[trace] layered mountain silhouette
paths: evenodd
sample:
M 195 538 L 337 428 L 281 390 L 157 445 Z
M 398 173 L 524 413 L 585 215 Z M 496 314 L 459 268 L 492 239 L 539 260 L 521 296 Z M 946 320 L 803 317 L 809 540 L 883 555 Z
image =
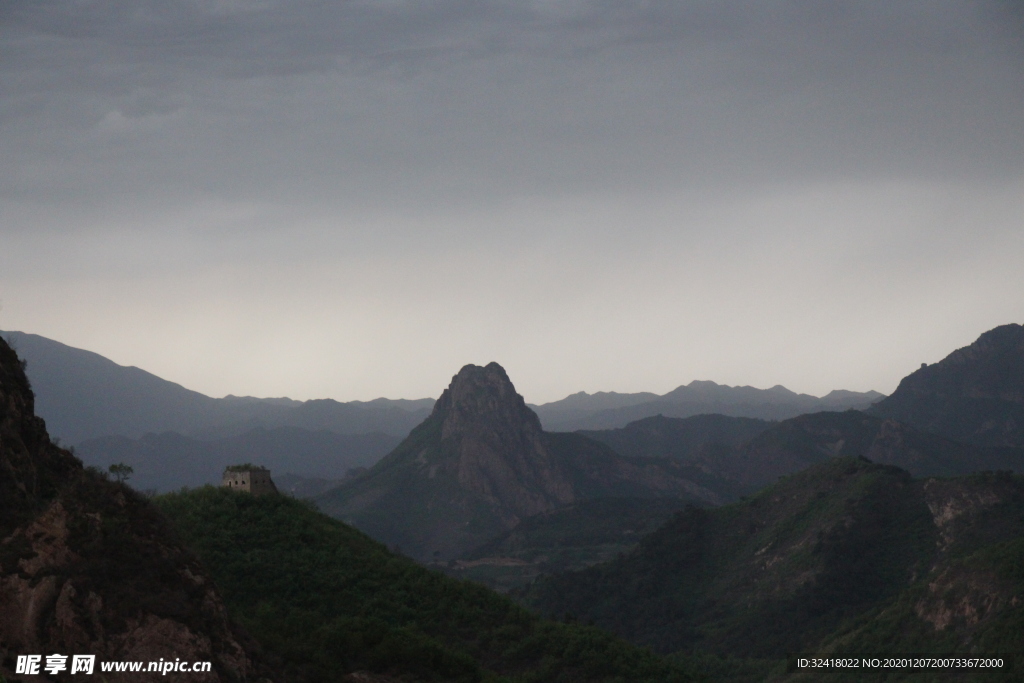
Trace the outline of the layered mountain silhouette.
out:
M 991 446 L 1024 446 L 1024 326 L 1012 324 L 998 327 L 984 333 L 971 345 L 957 350 L 938 363 L 925 365 L 902 380 L 896 391 L 871 409 L 872 414 L 894 418 L 928 431 L 973 444 Z
M 39 415 L 46 419 L 53 436 L 75 446 L 88 439 L 114 435 L 137 439 L 148 433 L 176 432 L 188 436 L 212 438 L 238 435 L 256 428 L 296 427 L 313 431 L 326 430 L 342 434 L 364 434 L 378 432 L 402 438 L 429 413 L 433 399 L 356 401 L 344 403 L 326 398 L 302 402 L 286 398 L 263 399 L 231 396 L 216 399 L 165 380 L 138 368 L 121 366 L 95 353 L 71 347 L 38 335 L 15 332 L 0 332 L 27 362 L 26 370 L 37 397 Z
M 52 443 L 42 420 L 34 415 L 34 399 L 20 361 L 7 344 L 0 339 L 0 677 L 15 681 L 15 655 L 65 653 L 95 654 L 100 662 L 112 660 L 156 661 L 162 659 L 212 662 L 213 672 L 189 675 L 192 681 L 265 681 L 263 668 L 254 662 L 253 647 L 231 624 L 221 599 L 202 564 L 178 541 L 162 515 L 149 502 L 124 485 L 113 483 L 85 469 L 75 457 Z M 109 681 L 137 680 L 139 674 L 117 673 L 106 675 Z
M 644 458 L 668 458 L 683 465 L 689 479 L 729 500 L 754 492 L 779 478 L 836 457 L 863 457 L 875 462 L 896 465 L 916 476 L 953 476 L 988 470 L 1010 470 L 1024 472 L 1024 449 L 974 446 L 923 431 L 895 420 L 850 410 L 842 412 L 823 412 L 803 415 L 776 423 L 759 420 L 715 415 L 704 415 L 681 419 L 659 416 L 634 422 L 621 429 L 580 432 L 607 445 L 621 454 Z
M 399 446 L 364 475 L 316 499 L 324 511 L 421 560 L 452 558 L 515 526 L 522 519 L 577 501 L 606 496 L 658 497 L 668 495 L 715 503 L 720 502 L 719 496 L 682 476 L 682 469 L 671 461 L 622 457 L 603 444 L 578 434 L 543 432 L 538 416 L 526 406 L 500 365 L 492 363 L 485 367 L 468 365 L 460 370 L 434 406 L 432 413 Z
M 853 409 L 865 409 L 883 397 L 881 393 L 836 390 L 821 398 L 793 392 L 782 386 L 760 389 L 748 386 L 733 387 L 709 381 L 694 381 L 661 396 L 649 393 L 625 394 L 606 392 L 591 394 L 580 392 L 562 400 L 534 407 L 547 430 L 569 431 L 620 428 L 631 422 L 656 415 L 681 418 L 704 414 L 715 414 L 771 420 L 780 420 L 807 413 Z
M 402 438 L 429 414 L 434 399 L 336 402 L 330 399 L 299 401 L 286 398 L 225 397 L 217 400 L 168 381 L 139 368 L 121 366 L 96 353 L 72 347 L 38 335 L 19 332 L 1 332 L 28 363 L 27 372 L 36 393 L 39 413 L 48 423 L 52 435 L 74 446 L 91 438 L 114 435 L 137 439 L 148 433 L 174 432 L 200 438 L 235 436 L 256 428 L 270 429 L 286 426 L 348 434 L 382 433 Z M 661 414 L 674 417 L 711 413 L 772 419 L 783 419 L 807 412 L 864 408 L 883 396 L 875 392 L 834 391 L 822 398 L 794 393 L 780 386 L 763 390 L 750 387 L 732 387 L 698 380 L 662 396 L 653 393 L 579 392 L 561 400 L 534 407 L 547 431 L 615 428 L 645 417 Z
M 709 456 L 706 451 L 737 448 L 766 431 L 776 426 L 776 422 L 752 418 L 734 417 L 716 414 L 703 414 L 685 418 L 673 418 L 660 415 L 635 421 L 622 428 L 605 430 L 580 430 L 581 434 L 605 443 L 621 454 L 638 457 L 665 457 L 685 462 L 696 462 Z

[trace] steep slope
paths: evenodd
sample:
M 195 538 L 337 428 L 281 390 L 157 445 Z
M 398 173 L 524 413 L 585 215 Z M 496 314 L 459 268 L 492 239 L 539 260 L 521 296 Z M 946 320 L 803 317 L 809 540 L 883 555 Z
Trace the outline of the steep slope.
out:
M 427 415 L 433 402 L 429 399 L 356 401 L 346 403 L 325 399 L 302 402 L 285 398 L 265 399 L 231 396 L 215 399 L 165 380 L 138 368 L 121 366 L 97 354 L 68 346 L 41 336 L 16 332 L 0 332 L 27 362 L 27 372 L 36 392 L 38 414 L 47 420 L 52 436 L 75 445 L 88 439 L 113 435 L 138 439 L 147 433 L 177 432 L 184 435 L 212 437 L 236 435 L 257 427 L 272 428 L 291 425 L 314 431 L 328 430 L 344 434 L 361 434 L 379 432 L 402 438 Z
M 983 334 L 971 345 L 957 350 L 938 363 L 925 365 L 902 380 L 896 391 L 871 409 L 872 414 L 898 419 L 921 429 L 972 444 L 991 446 L 1024 446 L 1024 326 L 1012 324 L 998 327 Z
M 551 614 L 571 613 L 664 652 L 699 650 L 740 657 L 777 657 L 784 652 L 893 652 L 981 653 L 1022 651 L 1019 636 L 1024 613 L 1024 543 L 1024 478 L 1003 473 L 944 480 L 914 480 L 902 470 L 853 458 L 838 458 L 786 478 L 745 502 L 709 510 L 691 508 L 642 541 L 636 551 L 617 561 L 540 582 L 527 597 L 530 603 Z
M 694 381 L 662 396 L 647 394 L 575 394 L 560 401 L 537 406 L 536 410 L 547 430 L 558 431 L 589 430 L 620 428 L 631 422 L 656 415 L 677 418 L 683 418 L 704 414 L 715 414 L 771 420 L 785 419 L 806 413 L 866 408 L 883 397 L 880 393 L 836 390 L 821 398 L 793 392 L 779 385 L 765 390 L 747 386 L 732 387 L 708 381 Z
M 450 559 L 515 526 L 522 519 L 575 501 L 604 496 L 686 496 L 718 503 L 718 496 L 677 475 L 679 468 L 674 463 L 621 457 L 604 445 L 577 434 L 552 434 L 544 432 L 536 415 L 525 404 L 500 366 L 493 362 L 485 367 L 466 365 L 456 376 L 435 405 L 430 417 L 412 431 L 407 439 L 363 476 L 316 500 L 327 513 L 350 522 L 370 535 L 421 559 Z
M 34 400 L 20 361 L 8 345 L 0 339 L 0 653 L 0 676 L 13 676 L 14 655 L 37 653 L 97 654 L 97 673 L 101 662 L 112 660 L 156 661 L 161 658 L 213 662 L 210 673 L 170 673 L 166 680 L 213 681 L 257 680 L 261 675 L 243 639 L 233 631 L 222 603 L 208 576 L 195 557 L 178 543 L 160 514 L 146 501 L 126 487 L 86 471 L 75 457 L 51 443 L 43 421 L 34 415 Z M 109 681 L 137 680 L 139 674 L 113 673 L 106 676 Z M 57 680 L 72 680 L 66 671 Z
M 364 671 L 441 683 L 620 683 L 667 683 L 688 680 L 679 668 L 593 628 L 545 621 L 481 586 L 450 579 L 394 554 L 356 530 L 297 501 L 283 497 L 255 497 L 242 493 L 208 487 L 158 498 L 157 503 L 210 568 L 231 609 L 266 648 L 286 662 L 290 681 L 335 682 L 349 672 Z
M 84 441 L 75 447 L 75 453 L 86 464 L 105 470 L 113 463 L 124 463 L 135 469 L 130 483 L 138 490 L 161 492 L 218 483 L 225 466 L 250 461 L 272 469 L 276 481 L 280 475 L 291 474 L 304 478 L 342 479 L 350 469 L 370 467 L 400 443 L 400 438 L 380 433 L 351 435 L 324 430 L 314 431 L 293 427 L 279 427 L 274 429 L 257 428 L 236 436 L 208 439 L 196 439 L 171 432 L 148 434 L 140 439 L 111 436 Z

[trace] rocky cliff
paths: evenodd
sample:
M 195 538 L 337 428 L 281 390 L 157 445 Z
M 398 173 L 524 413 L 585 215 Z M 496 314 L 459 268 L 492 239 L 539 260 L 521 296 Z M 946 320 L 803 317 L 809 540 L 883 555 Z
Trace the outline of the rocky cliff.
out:
M 80 460 L 51 442 L 43 421 L 34 415 L 34 400 L 20 360 L 8 345 L 0 339 L 0 676 L 20 681 L 14 667 L 18 655 L 96 654 L 96 676 L 103 661 L 211 661 L 210 673 L 168 673 L 162 681 L 260 681 L 271 674 L 255 662 L 247 639 L 232 628 L 220 598 L 197 559 L 179 543 L 159 512 L 134 491 L 83 468 Z M 145 674 L 111 672 L 104 675 L 109 682 L 146 680 Z M 66 670 L 47 680 L 73 680 Z
M 998 327 L 983 334 L 973 344 L 955 351 L 938 363 L 926 365 L 904 378 L 894 393 L 874 406 L 869 412 L 907 422 L 918 428 L 977 445 L 1012 447 L 1024 446 L 1024 326 L 1012 324 Z
M 522 519 L 575 501 L 604 496 L 683 496 L 707 502 L 720 502 L 718 496 L 683 477 L 679 465 L 661 460 L 624 458 L 604 445 L 578 434 L 552 434 L 544 432 L 535 413 L 527 407 L 500 365 L 492 363 L 485 367 L 467 365 L 458 373 L 436 403 L 430 416 L 397 448 L 363 476 L 317 499 L 324 511 L 350 522 L 372 536 L 422 560 L 451 558 L 515 526 Z

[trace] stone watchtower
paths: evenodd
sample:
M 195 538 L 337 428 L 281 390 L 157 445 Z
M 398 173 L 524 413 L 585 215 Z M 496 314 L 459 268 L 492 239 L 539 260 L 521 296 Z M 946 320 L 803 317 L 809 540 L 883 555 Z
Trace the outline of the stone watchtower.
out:
M 270 476 L 270 470 L 266 468 L 249 464 L 228 466 L 223 475 L 222 486 L 228 487 L 234 490 L 245 491 L 257 495 L 277 494 L 278 491 Z

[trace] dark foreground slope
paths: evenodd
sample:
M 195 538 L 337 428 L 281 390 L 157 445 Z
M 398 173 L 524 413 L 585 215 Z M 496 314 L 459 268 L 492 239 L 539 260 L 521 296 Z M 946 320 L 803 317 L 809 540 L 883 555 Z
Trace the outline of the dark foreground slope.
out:
M 42 420 L 34 415 L 34 400 L 20 362 L 8 345 L 0 339 L 0 675 L 13 679 L 15 656 L 21 654 L 96 654 L 99 662 L 113 660 L 157 661 L 162 658 L 213 662 L 211 673 L 169 673 L 166 681 L 255 681 L 272 674 L 255 665 L 245 639 L 232 629 L 220 598 L 199 561 L 179 543 L 156 509 L 131 490 L 88 471 L 69 452 L 52 445 Z M 105 674 L 108 681 L 140 680 L 138 673 Z M 72 680 L 66 671 L 55 680 Z
M 684 497 L 709 503 L 721 503 L 721 497 L 687 479 L 680 465 L 668 461 L 622 457 L 606 446 L 581 435 L 543 432 L 537 417 L 518 394 L 502 368 L 494 362 L 486 367 L 466 365 L 453 379 L 426 420 L 412 431 L 409 437 L 365 475 L 316 499 L 324 511 L 421 560 L 452 559 L 512 528 L 523 519 L 568 504 L 599 497 Z
M 304 503 L 284 497 L 253 497 L 247 494 L 212 487 L 159 497 L 157 502 L 210 569 L 234 615 L 270 650 L 287 662 L 292 680 L 323 682 L 338 681 L 348 672 L 365 670 L 424 681 L 610 682 L 619 681 L 659 683 L 688 680 L 682 672 L 645 650 L 638 649 L 595 629 L 545 621 L 481 586 L 448 578 L 392 553 L 353 528 L 315 511 Z
M 872 414 L 898 419 L 922 429 L 967 443 L 987 446 L 1024 447 L 1024 325 L 1011 324 L 995 328 L 981 335 L 973 344 L 955 351 L 938 363 L 925 365 L 902 380 L 896 391 L 871 409 Z
M 1008 474 L 982 474 L 953 479 L 914 480 L 905 471 L 852 458 L 837 458 L 782 480 L 747 501 L 711 510 L 689 508 L 642 542 L 634 553 L 613 562 L 541 582 L 527 595 L 529 602 L 548 614 L 571 613 L 664 652 L 697 650 L 741 657 L 777 658 L 788 652 L 930 652 L 943 654 L 1024 651 L 1024 572 L 1024 478 Z

